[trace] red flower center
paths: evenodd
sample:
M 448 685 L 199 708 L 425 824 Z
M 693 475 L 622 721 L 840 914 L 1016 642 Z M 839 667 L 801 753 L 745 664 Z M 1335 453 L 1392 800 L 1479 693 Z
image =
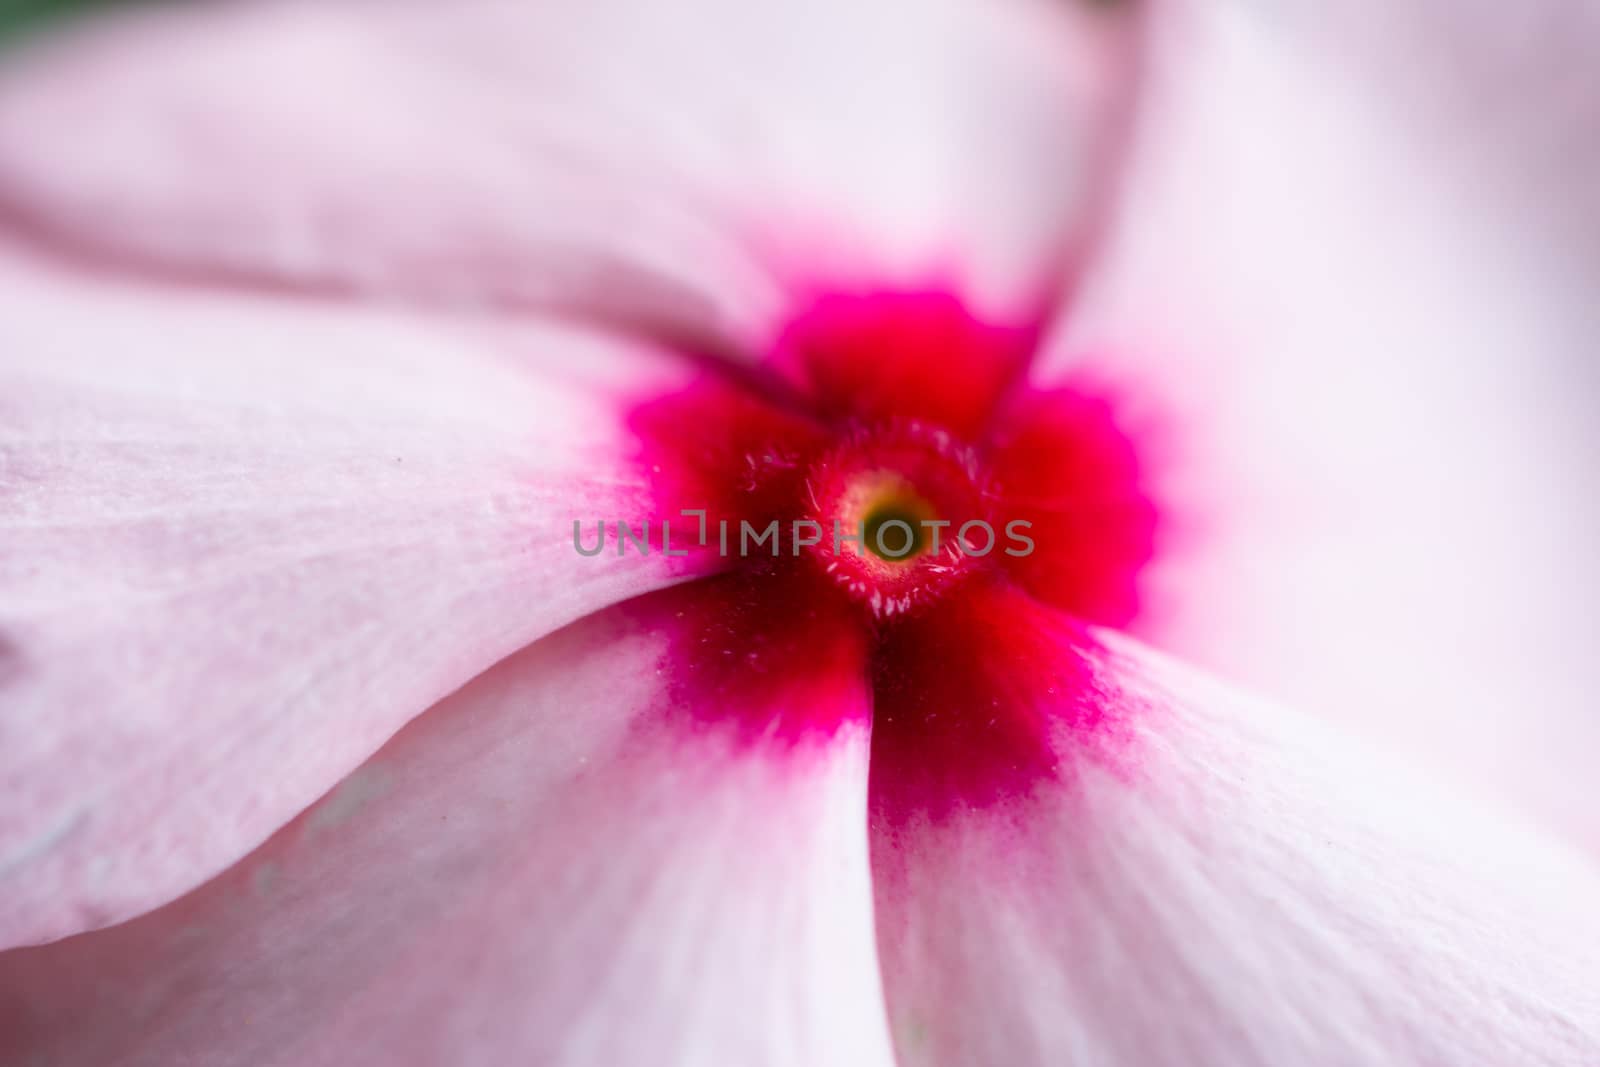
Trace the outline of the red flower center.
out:
M 995 533 L 991 520 L 992 495 L 987 489 L 979 456 L 944 430 L 918 421 L 895 421 L 871 427 L 855 427 L 809 468 L 805 484 L 807 513 L 822 534 L 811 553 L 823 570 L 880 619 L 911 611 L 929 602 L 994 551 Z
M 761 711 L 754 734 L 800 737 L 839 728 L 852 678 L 868 690 L 872 721 L 875 801 L 901 812 L 938 812 L 1012 793 L 1057 768 L 1058 726 L 1103 739 L 1110 723 L 1074 650 L 1093 644 L 1083 624 L 1126 625 L 1138 612 L 1136 577 L 1151 555 L 1155 512 L 1141 488 L 1136 451 L 1105 398 L 1079 385 L 1039 391 L 1023 381 L 1038 331 L 984 324 L 948 293 L 827 297 L 788 326 L 762 369 L 759 391 L 732 374 L 711 373 L 689 390 L 642 403 L 632 418 L 655 489 L 656 518 L 692 530 L 683 512 L 704 512 L 708 535 L 696 551 L 716 554 L 726 574 L 655 597 L 645 614 L 674 634 L 673 672 L 683 705 L 722 720 L 781 705 L 780 722 Z

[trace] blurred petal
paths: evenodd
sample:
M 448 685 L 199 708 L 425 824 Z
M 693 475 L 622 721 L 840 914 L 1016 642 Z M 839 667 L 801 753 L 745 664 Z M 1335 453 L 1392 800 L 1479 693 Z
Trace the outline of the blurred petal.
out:
M 1140 616 L 1139 576 L 1151 559 L 1160 515 L 1146 493 L 1139 441 L 1131 439 L 1119 416 L 1121 398 L 1103 391 L 1093 382 L 1074 382 L 1049 391 L 1023 391 L 999 420 L 987 454 L 1007 521 L 1031 522 L 1029 536 L 1045 549 L 1003 561 L 1007 571 L 1033 595 L 1085 622 L 1122 627 Z
M 1074 689 L 1026 688 L 1040 664 L 1008 661 L 1007 644 L 972 648 L 967 666 L 954 646 L 935 674 L 984 669 L 1014 679 L 996 707 L 942 706 L 941 717 L 1054 723 L 1056 766 L 1029 791 L 987 795 L 979 804 L 906 816 L 899 793 L 883 798 L 873 768 L 873 861 L 879 936 L 891 1022 L 900 1064 L 1136 1064 L 1140 1067 L 1376 1067 L 1393 1064 L 1588 1064 L 1600 1058 L 1600 874 L 1576 855 L 1428 789 L 1306 720 L 1251 703 L 1121 637 L 1057 648 L 1067 676 L 1086 668 L 1089 682 Z M 1071 633 L 1058 623 L 1028 633 Z
M 1165 406 L 1171 435 L 1160 489 L 1180 540 L 1164 545 L 1148 591 L 1153 612 L 1143 633 L 1166 648 L 1289 701 L 1348 719 L 1392 744 L 1483 780 L 1600 845 L 1600 807 L 1592 802 L 1590 763 L 1600 743 L 1594 634 L 1600 626 L 1600 497 L 1594 490 L 1600 428 L 1593 415 L 1600 302 L 1600 21 L 1593 6 L 1548 1 L 1464 5 L 1441 0 L 1274 7 L 1170 0 L 1155 12 L 1147 107 L 1107 252 L 1055 353 L 1058 366 L 1094 356 Z
M 926 420 L 969 440 L 977 439 L 993 417 L 998 403 L 1020 376 L 1038 340 L 1034 325 L 1003 326 L 977 319 L 954 293 L 937 291 L 826 293 L 783 329 L 773 348 L 773 372 L 792 380 L 821 414 L 834 419 L 871 423 L 898 420 Z
M 787 3 L 473 0 L 447 3 L 274 0 L 135 13 L 67 34 L 23 57 L 0 83 L 0 205 L 45 239 L 97 256 L 304 285 L 447 299 L 545 301 L 738 336 L 777 312 L 794 275 L 859 271 L 883 285 L 892 273 L 959 265 L 978 289 L 1009 298 L 1020 285 L 1037 291 L 1050 261 L 1087 219 L 1092 180 L 1126 63 L 1125 18 L 1079 6 L 946 0 Z
M 798 669 L 819 641 L 771 650 L 790 684 L 768 687 L 766 703 L 731 709 L 685 707 L 677 697 L 679 616 L 706 588 L 701 583 L 583 621 L 503 663 L 413 723 L 347 782 L 240 865 L 188 897 L 122 926 L 0 956 L 0 1061 L 41 1064 L 214 1065 L 464 1064 L 883 1064 L 891 1063 L 875 954 L 864 819 L 867 706 L 860 668 L 825 675 Z M 793 736 L 784 721 L 824 716 L 839 724 L 830 735 Z M 742 732 L 708 718 L 726 710 L 768 729 Z
M 499 329 L 281 300 L 235 299 L 173 287 L 132 286 L 46 269 L 0 249 L 0 797 L 0 946 L 61 936 L 168 902 L 252 849 L 367 756 L 410 718 L 511 651 L 591 610 L 672 580 L 658 557 L 582 558 L 573 550 L 571 521 L 642 512 L 646 495 L 630 462 L 624 392 L 691 373 L 643 350 L 558 328 Z

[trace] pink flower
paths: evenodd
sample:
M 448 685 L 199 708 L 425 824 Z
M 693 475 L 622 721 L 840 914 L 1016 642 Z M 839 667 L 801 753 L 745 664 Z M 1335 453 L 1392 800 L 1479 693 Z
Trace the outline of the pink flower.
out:
M 1600 1061 L 1600 873 L 1570 842 L 1600 842 L 1585 774 L 1597 737 L 1592 636 L 1599 595 L 1587 393 L 1599 246 L 1600 27 L 1554 0 L 1467 12 L 1442 0 L 1285 10 L 1158 0 L 1147 13 L 965 0 L 672 5 L 282 1 L 134 12 L 38 41 L 0 72 L 0 1030 L 4 1064 L 1430 1064 L 1585 1064 Z M 688 555 L 574 551 L 573 523 L 664 521 Z M 781 556 L 720 552 L 720 523 L 780 524 Z M 911 536 L 907 561 L 831 543 L 834 524 Z M 1170 654 L 1310 707 L 1303 717 L 1243 697 Z M 1514 818 L 1416 772 L 1423 762 L 1518 809 Z M 793 553 L 797 519 L 820 535 Z

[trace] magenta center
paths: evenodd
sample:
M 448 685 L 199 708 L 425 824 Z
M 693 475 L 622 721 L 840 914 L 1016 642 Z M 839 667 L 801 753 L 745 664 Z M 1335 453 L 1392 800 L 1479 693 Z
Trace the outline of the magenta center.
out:
M 1117 732 L 1082 658 L 1093 644 L 1082 624 L 1124 626 L 1138 614 L 1137 575 L 1151 556 L 1156 512 L 1142 490 L 1136 451 L 1105 397 L 1078 386 L 1032 389 L 1023 379 L 1037 331 L 985 324 L 947 293 L 890 294 L 828 297 L 789 325 L 766 364 L 773 388 L 758 395 L 716 372 L 686 391 L 642 403 L 632 418 L 655 489 L 659 519 L 703 508 L 711 524 L 777 525 L 785 533 L 781 551 L 726 555 L 718 564 L 727 574 L 660 595 L 652 623 L 672 632 L 675 703 L 706 719 L 740 725 L 753 738 L 824 736 L 866 714 L 873 730 L 873 797 L 881 811 L 940 813 L 1024 792 L 1041 776 L 1060 773 L 1062 736 L 1103 739 Z
M 956 441 L 949 432 L 919 421 L 898 421 L 847 431 L 840 442 L 811 465 L 805 481 L 805 507 L 824 535 L 813 548 L 813 559 L 826 574 L 880 619 L 922 608 L 976 568 L 994 551 L 995 533 L 982 463 L 974 450 Z

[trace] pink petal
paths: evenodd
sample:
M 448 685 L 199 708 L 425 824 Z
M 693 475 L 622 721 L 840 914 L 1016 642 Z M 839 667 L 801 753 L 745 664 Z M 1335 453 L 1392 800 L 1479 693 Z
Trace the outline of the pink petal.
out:
M 940 716 L 1047 723 L 1057 765 L 1028 789 L 958 808 L 905 814 L 899 793 L 880 794 L 875 736 L 873 861 L 880 947 L 892 1028 L 900 1064 L 1128 1064 L 1143 1067 L 1350 1067 L 1385 1064 L 1572 1064 L 1600 1062 L 1600 918 L 1600 870 L 1525 829 L 1499 822 L 1304 719 L 1247 700 L 1116 635 L 1058 647 L 1068 675 L 1086 670 L 1090 683 L 1070 691 L 1028 686 L 1044 668 L 1013 669 L 988 646 L 930 664 L 935 677 L 982 667 L 1011 677 L 997 708 L 946 701 Z M 1036 641 L 1039 620 L 1023 617 L 1015 634 Z
M 1147 494 L 1139 440 L 1131 436 L 1119 414 L 1118 400 L 1088 381 L 1045 391 L 1022 390 L 998 421 L 988 456 L 1005 520 L 1029 522 L 1028 535 L 1042 549 L 1002 560 L 1009 574 L 1035 596 L 1089 623 L 1123 626 L 1140 617 L 1139 576 L 1151 559 L 1162 517 Z
M 412 724 L 344 784 L 232 871 L 186 898 L 124 925 L 0 956 L 0 1061 L 53 1063 L 314 1065 L 331 1064 L 892 1064 L 875 957 L 864 815 L 867 706 L 858 645 L 855 671 L 824 676 L 797 669 L 806 646 L 790 643 L 777 666 L 802 685 L 768 690 L 765 705 L 737 708 L 742 723 L 765 719 L 767 739 L 714 723 L 663 686 L 662 670 L 675 664 L 676 617 L 706 591 L 697 584 L 577 624 L 498 666 Z M 830 734 L 795 738 L 782 723 L 826 714 L 842 725 Z
M 1530 809 L 1600 844 L 1600 812 L 1589 785 L 1600 733 L 1593 695 L 1600 683 L 1593 636 L 1600 627 L 1600 512 L 1593 489 L 1600 425 L 1593 417 L 1600 258 L 1600 26 L 1589 7 L 1552 1 L 1461 5 L 1442 0 L 1316 5 L 1273 14 L 1250 5 L 1168 1 L 1155 14 L 1146 109 L 1110 244 L 1056 350 L 1058 366 L 1086 359 L 1123 373 L 1130 394 L 1152 394 L 1172 436 L 1162 454 L 1163 506 L 1181 520 L 1158 551 L 1144 633 L 1168 649 L 1291 702 L 1347 719 L 1394 745 L 1497 785 Z
M 544 301 L 738 335 L 764 324 L 802 274 L 856 272 L 879 284 L 955 260 L 979 288 L 1003 298 L 1038 290 L 1053 259 L 1082 227 L 1126 68 L 1125 20 L 1058 5 L 938 0 L 762 4 L 717 0 L 667 6 L 635 0 L 370 3 L 285 0 L 132 13 L 101 21 L 21 57 L 0 83 L 0 205 L 43 238 L 94 256 L 302 285 L 441 299 Z
M 689 372 L 643 349 L 569 329 L 491 327 L 275 299 L 234 299 L 183 287 L 134 286 L 41 266 L 0 247 L 0 797 L 0 946 L 51 938 L 114 921 L 168 901 L 241 857 L 366 757 L 411 717 L 511 651 L 593 609 L 674 580 L 659 557 L 583 558 L 572 550 L 572 519 L 636 514 L 646 508 L 643 477 L 627 465 L 635 445 L 622 423 L 634 389 L 671 386 Z
M 894 420 L 925 420 L 969 441 L 978 440 L 1002 398 L 1019 377 L 1038 340 L 1034 324 L 1004 327 L 980 320 L 949 290 L 825 293 L 782 329 L 771 355 L 773 371 L 795 382 L 816 412 L 828 418 L 872 423 Z

